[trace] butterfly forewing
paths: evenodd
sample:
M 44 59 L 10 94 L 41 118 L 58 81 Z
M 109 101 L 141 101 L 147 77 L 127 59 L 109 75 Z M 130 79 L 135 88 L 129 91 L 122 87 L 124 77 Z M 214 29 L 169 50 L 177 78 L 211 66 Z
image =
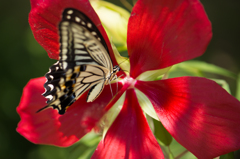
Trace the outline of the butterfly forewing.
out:
M 87 101 L 88 102 L 94 101 L 99 95 L 102 91 L 105 84 L 107 84 L 112 74 L 113 70 L 112 62 L 109 56 L 107 46 L 102 36 L 97 28 L 91 20 L 84 14 L 77 10 L 70 8 L 65 9 L 62 15 L 62 20 L 59 24 L 60 48 L 59 61 L 50 67 L 48 73 L 44 76 L 48 79 L 44 85 L 46 92 L 42 95 L 48 98 L 47 105 L 38 111 L 38 112 L 47 108 L 52 107 L 58 110 L 59 114 L 64 114 L 68 106 L 69 106 L 74 102 L 85 92 L 89 90 Z
M 59 25 L 60 39 L 60 64 L 63 69 L 77 65 L 87 64 L 100 65 L 105 67 L 112 71 L 112 65 L 111 60 L 108 53 L 108 49 L 106 44 L 102 36 L 92 21 L 82 13 L 74 9 L 66 9 L 63 13 L 62 21 Z

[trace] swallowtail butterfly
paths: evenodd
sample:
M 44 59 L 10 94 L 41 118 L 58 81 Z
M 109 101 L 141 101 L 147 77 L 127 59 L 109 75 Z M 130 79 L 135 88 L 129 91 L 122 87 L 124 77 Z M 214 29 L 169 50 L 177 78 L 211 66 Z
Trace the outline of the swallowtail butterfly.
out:
M 116 78 L 116 73 L 120 70 L 119 66 L 113 66 L 113 65 L 108 52 L 108 48 L 104 39 L 100 32 L 95 25 L 84 13 L 72 8 L 66 8 L 62 14 L 62 19 L 59 24 L 60 48 L 59 61 L 50 67 L 48 72 L 45 76 L 47 80 L 44 85 L 45 89 L 43 96 L 48 99 L 46 106 L 37 111 L 38 112 L 50 107 L 57 109 L 59 114 L 64 114 L 68 106 L 74 103 L 82 94 L 88 90 L 87 102 L 92 102 L 97 98 L 102 91 L 105 85 L 106 85 Z

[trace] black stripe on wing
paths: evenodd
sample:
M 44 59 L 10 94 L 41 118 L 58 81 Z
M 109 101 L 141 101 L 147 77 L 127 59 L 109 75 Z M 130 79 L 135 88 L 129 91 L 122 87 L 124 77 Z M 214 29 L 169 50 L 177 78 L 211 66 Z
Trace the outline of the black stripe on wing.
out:
M 89 32 L 91 32 L 94 37 L 99 40 L 107 51 L 108 53 L 108 48 L 106 43 L 103 37 L 100 32 L 96 26 L 92 21 L 90 18 L 89 18 L 83 13 L 75 9 L 71 8 L 66 8 L 62 14 L 62 21 L 66 21 L 73 22 L 81 26 L 86 28 Z
M 86 47 L 85 43 L 94 43 L 92 40 L 93 38 L 99 41 L 105 49 L 108 54 L 108 48 L 104 39 L 100 32 L 93 22 L 83 13 L 75 9 L 71 8 L 66 8 L 62 14 L 62 20 L 59 24 L 60 46 L 60 52 L 59 56 L 60 56 L 59 60 L 62 68 L 64 69 L 73 67 L 77 65 L 90 64 L 94 64 L 101 65 L 103 64 L 98 61 L 94 60 L 90 54 L 89 54 L 88 50 L 91 45 Z

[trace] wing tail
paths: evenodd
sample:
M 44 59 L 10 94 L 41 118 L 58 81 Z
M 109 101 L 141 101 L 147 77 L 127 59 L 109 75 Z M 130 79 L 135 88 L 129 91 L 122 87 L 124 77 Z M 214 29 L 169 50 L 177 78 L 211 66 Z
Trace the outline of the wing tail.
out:
M 53 106 L 48 105 L 46 106 L 45 106 L 37 111 L 35 112 L 38 113 L 51 107 Z

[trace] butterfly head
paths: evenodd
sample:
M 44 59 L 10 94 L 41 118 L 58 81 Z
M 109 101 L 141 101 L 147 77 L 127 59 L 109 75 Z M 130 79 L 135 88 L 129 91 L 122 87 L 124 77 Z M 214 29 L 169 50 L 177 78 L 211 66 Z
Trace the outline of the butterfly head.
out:
M 116 80 L 117 78 L 116 73 L 117 75 L 117 71 L 118 72 L 121 70 L 119 66 L 117 65 L 113 67 L 113 71 L 111 73 L 109 77 L 109 81 Z
M 115 74 L 121 70 L 121 68 L 117 65 L 113 67 L 113 72 L 111 73 L 115 73 Z

